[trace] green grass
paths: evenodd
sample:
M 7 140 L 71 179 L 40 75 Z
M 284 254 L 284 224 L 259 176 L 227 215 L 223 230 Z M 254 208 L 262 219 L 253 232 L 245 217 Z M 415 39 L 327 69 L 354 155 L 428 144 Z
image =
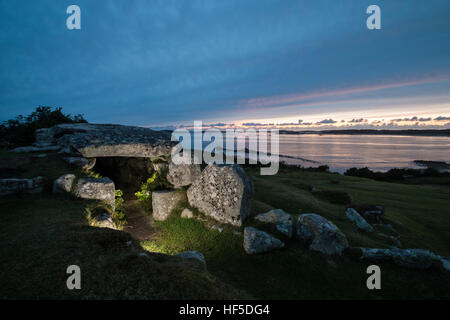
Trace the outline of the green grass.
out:
M 199 298 L 218 299 L 250 297 L 269 299 L 450 299 L 450 274 L 437 267 L 424 271 L 410 270 L 388 263 L 380 264 L 382 272 L 382 290 L 369 291 L 366 287 L 366 269 L 371 263 L 359 259 L 350 248 L 342 257 L 327 257 L 319 253 L 309 251 L 301 242 L 284 238 L 276 233 L 287 245 L 284 249 L 265 254 L 250 256 L 243 251 L 243 229 L 221 224 L 206 217 L 194 209 L 196 219 L 183 219 L 178 216 L 186 203 L 181 205 L 168 220 L 154 223 L 157 233 L 153 240 L 140 243 L 124 232 L 87 226 L 85 208 L 93 203 L 66 195 L 54 195 L 47 191 L 43 194 L 10 196 L 0 199 L 1 216 L 0 231 L 0 298 L 7 299 L 25 298 L 30 299 L 85 299 L 89 298 L 106 299 L 195 299 Z M 351 246 L 388 247 L 392 245 L 390 240 L 359 232 L 344 214 L 345 204 L 336 204 L 334 197 L 318 197 L 311 192 L 311 187 L 328 195 L 349 194 L 356 205 L 381 204 L 386 207 L 385 218 L 401 236 L 400 240 L 405 248 L 425 248 L 441 255 L 450 255 L 450 187 L 438 184 L 420 185 L 381 182 L 360 178 L 283 167 L 276 176 L 260 176 L 255 168 L 247 170 L 255 185 L 255 195 L 252 206 L 252 216 L 277 207 L 296 216 L 302 213 L 312 212 L 320 214 L 334 222 L 347 236 Z M 48 158 L 34 158 L 29 154 L 12 154 L 0 153 L 1 168 L 16 168 L 22 177 L 44 176 L 49 178 L 49 183 L 63 173 L 74 172 L 56 153 L 50 153 Z M 82 274 L 82 288 L 79 292 L 66 289 L 66 267 L 72 264 L 80 265 Z M 187 250 L 198 250 L 205 255 L 209 272 L 203 271 L 198 264 L 169 256 Z M 246 224 L 267 230 L 267 226 L 256 223 L 251 216 Z M 222 233 L 211 229 L 211 225 L 220 225 L 225 228 Z M 383 228 L 376 227 L 377 232 L 390 233 Z M 141 252 L 147 252 L 148 257 L 139 257 Z M 131 247 L 125 244 L 132 240 Z
M 246 293 L 235 289 L 202 269 L 201 264 L 197 262 L 145 251 L 138 242 L 125 232 L 89 226 L 85 208 L 97 205 L 94 201 L 81 200 L 68 195 L 55 195 L 48 191 L 37 195 L 17 195 L 0 198 L 1 217 L 0 230 L 0 299 L 233 299 L 251 297 Z M 39 159 L 35 162 L 26 160 L 33 159 L 31 154 L 2 154 L 1 159 L 6 167 L 13 167 L 21 157 L 22 177 L 31 177 L 38 175 L 55 178 L 72 170 L 56 155 L 46 160 Z M 69 265 L 78 265 L 81 269 L 81 290 L 68 290 L 66 286 L 67 277 L 66 270 Z M 147 252 L 147 258 L 138 255 Z
M 188 250 L 197 250 L 204 253 L 210 271 L 231 284 L 248 292 L 257 298 L 282 299 L 433 299 L 450 298 L 450 274 L 438 267 L 425 271 L 410 270 L 388 263 L 381 263 L 382 277 L 382 291 L 369 291 L 366 287 L 366 269 L 371 263 L 360 260 L 349 250 L 341 258 L 331 258 L 310 251 L 300 242 L 283 238 L 286 243 L 285 249 L 265 254 L 252 256 L 245 254 L 242 245 L 242 229 L 226 226 L 223 234 L 208 228 L 216 222 L 179 218 L 175 212 L 170 219 L 156 224 L 158 235 L 156 239 L 141 243 L 149 251 L 173 254 Z M 436 186 L 417 186 L 387 183 L 365 179 L 292 169 L 284 169 L 275 176 L 258 176 L 256 171 L 249 170 L 248 174 L 253 177 L 255 185 L 255 197 L 252 208 L 252 215 L 268 211 L 273 208 L 280 208 L 295 215 L 312 211 L 324 216 L 336 223 L 347 236 L 351 246 L 388 247 L 393 244 L 388 240 L 359 232 L 347 219 L 344 214 L 345 206 L 331 203 L 316 197 L 303 185 L 310 185 L 319 190 L 335 190 L 349 193 L 356 204 L 382 204 L 386 206 L 386 218 L 400 233 L 403 246 L 426 248 L 443 255 L 450 254 L 449 223 L 450 191 L 448 187 Z M 262 227 L 249 218 L 247 225 Z M 382 228 L 377 228 L 377 232 L 390 233 Z

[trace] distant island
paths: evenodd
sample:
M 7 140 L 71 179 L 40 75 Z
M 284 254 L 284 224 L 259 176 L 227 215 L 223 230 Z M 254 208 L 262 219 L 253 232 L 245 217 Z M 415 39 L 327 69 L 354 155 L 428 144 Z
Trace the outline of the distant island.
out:
M 450 129 L 440 129 L 418 130 L 414 129 L 402 130 L 392 130 L 358 129 L 344 129 L 342 130 L 323 130 L 319 131 L 307 130 L 303 131 L 285 130 L 280 130 L 279 133 L 282 134 L 329 134 L 352 135 L 395 135 L 418 136 L 450 136 Z

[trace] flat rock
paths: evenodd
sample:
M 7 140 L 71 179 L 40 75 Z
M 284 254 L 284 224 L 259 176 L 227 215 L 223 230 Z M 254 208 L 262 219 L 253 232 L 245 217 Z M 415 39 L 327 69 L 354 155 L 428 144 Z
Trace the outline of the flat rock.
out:
M 302 240 L 310 243 L 309 249 L 321 252 L 328 255 L 340 255 L 344 249 L 348 247 L 348 243 L 344 234 L 330 221 L 319 215 L 312 213 L 304 214 L 299 216 L 297 224 L 297 237 Z
M 186 200 L 186 196 L 183 192 L 176 190 L 164 190 L 160 191 L 152 191 L 152 202 L 153 216 L 154 220 L 162 221 L 167 219 L 170 215 L 172 210 L 176 208 L 179 203 Z
M 292 216 L 281 209 L 275 209 L 258 215 L 253 219 L 265 223 L 273 224 L 278 231 L 290 238 L 292 237 L 294 224 Z
M 176 188 L 178 188 L 191 185 L 197 178 L 201 176 L 201 169 L 199 164 L 175 164 L 171 162 L 168 167 L 167 180 Z
M 346 215 L 348 219 L 354 223 L 358 228 L 359 229 L 365 232 L 370 232 L 368 233 L 374 232 L 374 231 L 373 227 L 369 224 L 367 222 L 354 208 L 347 208 L 345 212 Z
M 10 150 L 10 152 L 20 153 L 37 152 L 56 151 L 61 149 L 61 147 L 56 145 L 57 146 L 54 145 L 50 146 L 28 146 L 20 147 Z
M 280 240 L 263 231 L 256 229 L 252 227 L 246 227 L 244 230 L 244 249 L 247 254 L 255 254 L 267 252 L 271 251 L 275 249 L 284 247 L 284 243 Z
M 32 178 L 27 179 L 27 178 L 21 179 L 23 178 L 14 178 L 0 179 L 0 196 L 4 196 L 8 195 L 24 193 L 33 194 L 41 193 L 44 189 L 44 178 L 40 176 Z
M 93 199 L 100 200 L 107 204 L 115 211 L 115 186 L 113 181 L 106 177 L 102 178 L 83 178 L 79 179 L 75 185 L 73 192 L 75 196 L 80 198 L 87 199 Z
M 73 184 L 76 178 L 74 174 L 65 174 L 56 179 L 53 184 L 53 193 L 70 193 L 72 190 Z
M 362 253 L 361 259 L 365 259 L 373 261 L 389 261 L 393 262 L 398 265 L 403 267 L 417 269 L 426 269 L 430 267 L 434 261 L 440 260 L 438 256 L 428 250 L 422 249 L 402 249 L 394 248 L 388 249 L 366 248 L 360 248 Z
M 86 158 L 109 157 L 141 157 L 150 158 L 164 156 L 170 156 L 171 149 L 176 143 L 171 141 L 169 133 L 161 131 L 156 131 L 146 128 L 129 126 L 106 124 L 93 124 L 82 123 L 78 124 L 61 124 L 53 127 L 52 132 L 58 144 L 65 147 L 69 146 L 73 148 Z
M 187 194 L 190 205 L 197 208 L 206 215 L 211 217 L 220 222 L 231 224 L 240 227 L 250 214 L 251 202 L 253 195 L 253 184 L 239 165 L 221 165 L 209 164 L 203 171 L 200 177 L 194 181 L 187 191 Z

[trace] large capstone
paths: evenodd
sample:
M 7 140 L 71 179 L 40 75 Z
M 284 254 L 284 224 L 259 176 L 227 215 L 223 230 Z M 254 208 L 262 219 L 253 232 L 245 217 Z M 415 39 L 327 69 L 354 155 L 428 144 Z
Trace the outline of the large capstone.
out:
M 9 195 L 23 193 L 33 194 L 42 192 L 44 188 L 44 178 L 39 176 L 38 177 L 27 179 L 14 178 L 0 179 L 0 196 L 4 196 Z
M 348 247 L 348 243 L 344 234 L 330 221 L 319 215 L 312 213 L 304 214 L 299 216 L 297 224 L 297 237 L 302 240 L 310 244 L 309 249 L 321 252 L 328 255 L 340 255 L 344 249 Z
M 69 146 L 73 148 L 85 158 L 112 157 L 136 157 L 155 158 L 164 156 L 169 158 L 172 146 L 176 143 L 171 141 L 170 134 L 164 131 L 155 131 L 147 128 L 119 125 L 78 123 L 80 124 L 61 124 L 51 128 L 53 134 L 58 144 L 64 147 Z
M 178 188 L 191 185 L 197 178 L 201 176 L 201 169 L 199 164 L 175 164 L 171 162 L 168 168 L 167 180 L 176 188 Z
M 76 197 L 87 199 L 93 199 L 100 200 L 107 204 L 114 210 L 115 208 L 115 186 L 113 181 L 106 177 L 102 178 L 82 178 L 78 180 L 75 186 L 73 191 Z
M 287 237 L 291 238 L 293 234 L 294 223 L 291 215 L 287 213 L 280 209 L 275 209 L 268 212 L 257 215 L 254 219 L 261 222 L 273 225 L 276 229 Z
M 247 254 L 255 254 L 267 252 L 271 251 L 275 249 L 284 247 L 284 243 L 280 240 L 263 231 L 256 229 L 252 227 L 248 227 L 244 229 L 244 249 Z
M 187 193 L 189 204 L 197 208 L 205 214 L 221 222 L 241 226 L 250 213 L 251 201 L 253 194 L 253 184 L 239 165 L 221 165 L 209 164 L 198 179 L 195 180 L 188 190 Z
M 186 197 L 184 192 L 177 190 L 164 190 L 160 191 L 152 191 L 152 204 L 153 216 L 154 220 L 160 220 L 158 221 L 166 220 L 170 215 L 173 209 L 177 207 L 180 202 L 186 201 Z

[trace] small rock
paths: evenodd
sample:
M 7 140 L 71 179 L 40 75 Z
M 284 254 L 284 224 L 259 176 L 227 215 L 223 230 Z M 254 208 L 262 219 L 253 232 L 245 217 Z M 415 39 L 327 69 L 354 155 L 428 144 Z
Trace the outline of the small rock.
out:
M 194 218 L 194 214 L 193 213 L 190 209 L 186 208 L 182 211 L 181 216 L 183 218 Z
M 224 229 L 225 228 L 215 225 L 214 225 L 210 228 L 213 230 L 215 230 L 219 232 L 220 233 L 222 233 Z
M 280 232 L 290 238 L 292 237 L 293 233 L 293 229 L 294 223 L 291 215 L 280 209 L 274 209 L 256 216 L 255 219 L 261 222 L 273 224 L 276 228 Z
M 65 174 L 56 179 L 53 184 L 53 193 L 70 193 L 72 190 L 73 184 L 76 178 L 74 174 Z
M 206 261 L 204 256 L 201 252 L 195 251 L 186 251 L 188 252 L 183 252 L 176 255 L 174 256 L 184 259 L 193 259 L 199 261 L 206 270 L 206 266 L 207 268 Z
M 244 230 L 244 249 L 247 254 L 254 254 L 267 252 L 275 249 L 284 247 L 284 243 L 280 240 L 263 231 L 261 231 L 251 227 L 246 227 Z
M 354 223 L 359 229 L 366 232 L 370 232 L 370 233 L 374 231 L 373 227 L 369 224 L 366 221 L 355 209 L 351 208 L 347 208 L 345 212 L 346 215 L 348 219 Z
M 110 214 L 106 212 L 91 218 L 91 225 L 94 226 L 104 228 L 116 229 L 116 227 L 114 223 Z
M 141 257 L 147 257 L 149 256 L 145 253 L 139 253 L 138 256 Z
M 442 256 L 438 259 L 441 261 L 442 265 L 442 266 L 446 271 L 450 271 L 450 258 L 448 257 L 442 257 Z
M 348 247 L 348 243 L 344 234 L 331 222 L 319 215 L 312 213 L 307 214 L 303 214 L 299 216 L 297 224 L 297 234 L 298 238 L 304 241 L 310 242 L 309 249 L 321 252 L 328 255 L 340 255 L 344 249 Z
M 153 218 L 159 221 L 166 220 L 170 215 L 172 210 L 175 209 L 180 202 L 185 201 L 186 197 L 184 193 L 176 190 L 164 190 L 162 191 L 156 191 L 152 192 L 152 198 Z

